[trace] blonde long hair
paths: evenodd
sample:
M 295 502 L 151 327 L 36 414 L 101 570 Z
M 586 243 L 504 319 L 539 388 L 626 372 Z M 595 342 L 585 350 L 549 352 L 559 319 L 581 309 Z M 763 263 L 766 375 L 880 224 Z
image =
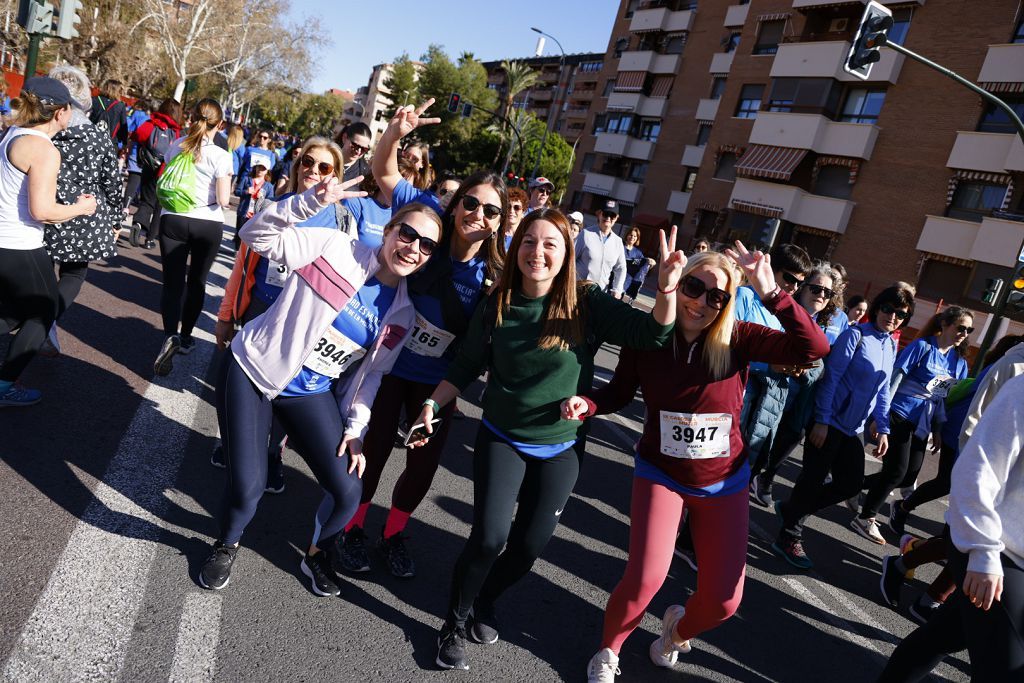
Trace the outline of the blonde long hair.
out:
M 298 181 L 302 156 L 315 149 L 326 149 L 332 156 L 334 168 L 334 174 L 339 181 L 343 181 L 344 167 L 342 150 L 337 144 L 322 136 L 312 136 L 304 141 L 299 154 L 292 163 L 287 185 L 285 187 L 285 192 L 298 192 Z
M 223 120 L 223 109 L 217 101 L 210 98 L 203 98 L 196 103 L 191 112 L 188 134 L 180 145 L 182 153 L 191 153 L 196 162 L 201 161 L 201 150 L 203 139 L 209 131 L 217 128 Z
M 695 254 L 689 257 L 681 275 L 681 279 L 700 267 L 705 266 L 719 269 L 725 274 L 727 281 L 724 290 L 730 294 L 730 299 L 710 325 L 707 331 L 702 357 L 705 365 L 714 379 L 719 380 L 725 377 L 732 365 L 731 342 L 735 328 L 735 301 L 740 275 L 732 261 L 721 253 L 709 251 Z

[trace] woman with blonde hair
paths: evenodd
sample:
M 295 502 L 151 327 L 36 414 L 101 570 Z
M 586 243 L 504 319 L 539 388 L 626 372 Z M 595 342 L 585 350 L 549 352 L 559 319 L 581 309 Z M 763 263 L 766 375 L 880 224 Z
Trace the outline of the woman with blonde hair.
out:
M 607 602 L 601 648 L 588 664 L 589 681 L 613 681 L 618 668 L 618 651 L 639 622 L 667 575 L 682 514 L 689 508 L 689 523 L 700 566 L 697 589 L 684 606 L 672 604 L 664 615 L 661 635 L 648 649 L 655 666 L 673 667 L 680 652 L 689 652 L 691 639 L 727 620 L 739 607 L 744 581 L 749 515 L 746 491 L 750 471 L 739 420 L 749 364 L 754 361 L 794 365 L 812 362 L 828 353 L 829 346 L 821 330 L 802 307 L 776 284 L 769 255 L 748 251 L 737 241 L 735 251 L 698 253 L 689 257 L 679 280 L 673 341 L 660 350 L 642 351 L 623 349 L 612 381 L 586 398 L 575 396 L 562 403 L 566 420 L 616 412 L 631 403 L 639 386 L 648 414 L 637 447 L 632 494 L 629 557 L 624 575 Z M 733 304 L 739 278 L 737 266 L 768 310 L 780 318 L 787 333 L 735 319 Z
M 218 102 L 207 97 L 198 101 L 191 111 L 191 124 L 187 135 L 172 143 L 166 157 L 169 165 L 180 154 L 191 154 L 195 164 L 193 195 L 197 205 L 186 211 L 164 211 L 160 218 L 159 238 L 163 272 L 163 285 L 160 307 L 166 339 L 154 363 L 154 373 L 162 376 L 171 373 L 173 355 L 190 353 L 195 345 L 192 332 L 202 310 L 205 298 L 206 280 L 222 240 L 224 225 L 223 209 L 229 207 L 232 172 L 231 154 L 212 142 L 223 120 L 223 110 Z

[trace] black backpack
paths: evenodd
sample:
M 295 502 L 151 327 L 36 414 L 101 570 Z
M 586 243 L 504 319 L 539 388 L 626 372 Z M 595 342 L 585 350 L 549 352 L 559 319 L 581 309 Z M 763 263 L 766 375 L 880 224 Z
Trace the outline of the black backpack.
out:
M 154 125 L 148 140 L 144 143 L 138 145 L 137 152 L 139 167 L 155 172 L 159 170 L 165 162 L 167 154 L 172 144 L 176 139 L 174 131 L 169 127 L 163 128 Z

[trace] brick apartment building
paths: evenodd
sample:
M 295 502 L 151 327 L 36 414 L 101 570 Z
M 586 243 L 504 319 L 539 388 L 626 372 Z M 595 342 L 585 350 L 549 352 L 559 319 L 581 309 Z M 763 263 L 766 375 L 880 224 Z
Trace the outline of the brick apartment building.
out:
M 560 69 L 561 56 L 528 57 L 511 60 L 523 62 L 538 72 L 538 79 L 534 86 L 518 94 L 514 99 L 514 107 L 525 109 L 547 124 L 549 129 L 558 132 L 572 145 L 584 134 L 587 117 L 595 103 L 599 75 L 604 66 L 605 55 L 601 53 L 574 53 L 566 56 Z M 497 92 L 500 100 L 505 97 L 505 73 L 501 66 L 502 60 L 482 62 L 488 73 L 488 86 Z
M 800 243 L 814 256 L 841 262 L 851 271 L 851 292 L 874 292 L 898 279 L 916 283 L 922 301 L 966 304 L 977 311 L 975 339 L 980 339 L 988 308 L 980 300 L 987 278 L 1009 275 L 1024 237 L 1024 148 L 1006 117 L 975 95 L 940 74 L 885 48 L 866 82 L 849 75 L 842 68 L 864 7 L 864 0 L 623 0 L 616 18 L 567 194 L 572 208 L 591 212 L 608 196 L 622 205 L 622 222 L 640 225 L 652 253 L 657 228 L 678 223 L 686 246 L 702 236 L 714 241 L 753 240 L 771 217 L 782 220 L 779 240 Z M 1008 100 L 1024 115 L 1024 28 L 1019 0 L 903 0 L 885 3 L 895 14 L 890 38 L 948 67 Z M 935 309 L 922 303 L 919 318 Z

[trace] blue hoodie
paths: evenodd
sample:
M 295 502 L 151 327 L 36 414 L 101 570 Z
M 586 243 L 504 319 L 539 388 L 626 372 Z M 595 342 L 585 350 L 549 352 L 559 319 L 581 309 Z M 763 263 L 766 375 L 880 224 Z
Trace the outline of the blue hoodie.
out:
M 889 434 L 889 384 L 896 356 L 896 345 L 889 333 L 880 332 L 872 323 L 865 323 L 850 328 L 839 336 L 826 360 L 824 376 L 819 383 L 815 409 L 815 422 L 834 427 L 850 437 L 862 433 L 868 416 L 873 414 L 879 434 Z

